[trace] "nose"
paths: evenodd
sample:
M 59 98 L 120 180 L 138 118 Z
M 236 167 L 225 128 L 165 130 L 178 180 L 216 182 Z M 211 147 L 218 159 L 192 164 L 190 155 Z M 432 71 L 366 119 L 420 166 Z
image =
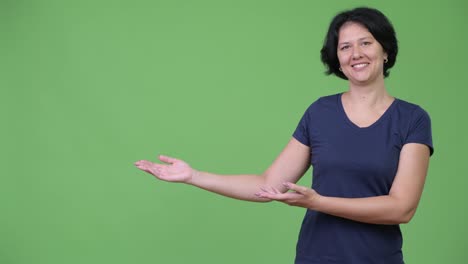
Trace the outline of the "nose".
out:
M 353 51 L 352 56 L 353 59 L 360 59 L 362 56 L 362 52 L 358 44 L 357 46 L 353 47 Z

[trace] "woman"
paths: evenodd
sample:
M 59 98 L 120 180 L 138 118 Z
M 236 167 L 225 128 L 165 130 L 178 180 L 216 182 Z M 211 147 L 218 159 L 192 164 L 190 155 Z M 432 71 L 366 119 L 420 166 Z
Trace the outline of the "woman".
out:
M 186 183 L 232 198 L 258 202 L 277 201 L 307 209 L 299 236 L 295 263 L 403 263 L 402 240 L 399 224 L 409 222 L 414 215 L 422 193 L 430 157 L 433 151 L 429 116 L 423 109 L 416 105 L 392 97 L 386 90 L 384 81 L 395 62 L 398 49 L 394 29 L 385 16 L 377 10 L 368 8 L 357 8 L 338 14 L 331 22 L 321 53 L 323 62 L 328 68 L 327 73 L 348 80 L 349 90 L 343 93 L 320 98 L 307 109 L 288 144 L 269 168 L 261 175 L 241 175 L 223 176 L 195 170 L 183 161 L 165 156 L 158 157 L 164 164 L 158 164 L 143 160 L 135 163 L 137 167 L 165 181 Z M 301 186 L 295 184 L 311 165 L 314 167 L 312 188 Z

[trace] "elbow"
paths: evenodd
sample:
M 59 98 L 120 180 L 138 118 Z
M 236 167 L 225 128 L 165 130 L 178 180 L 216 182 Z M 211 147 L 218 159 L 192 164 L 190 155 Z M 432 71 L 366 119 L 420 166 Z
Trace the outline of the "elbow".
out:
M 391 207 L 387 209 L 393 213 L 388 214 L 390 223 L 395 225 L 400 224 L 406 224 L 410 222 L 415 214 L 418 205 L 418 201 L 413 201 L 405 197 L 391 196 L 392 200 Z
M 414 215 L 416 210 L 416 208 L 410 208 L 408 209 L 400 210 L 400 212 L 394 215 L 396 216 L 391 220 L 392 224 L 406 224 L 410 222 Z
M 409 211 L 404 214 L 403 215 L 401 218 L 401 224 L 405 224 L 409 223 L 412 219 L 414 215 L 416 210 L 414 209 L 413 209 Z

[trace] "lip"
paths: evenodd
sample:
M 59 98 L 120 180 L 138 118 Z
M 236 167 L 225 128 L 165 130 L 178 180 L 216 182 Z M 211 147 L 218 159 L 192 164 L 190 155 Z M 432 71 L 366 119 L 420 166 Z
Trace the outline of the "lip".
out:
M 358 65 L 364 64 L 366 65 L 362 67 L 364 67 L 369 65 L 371 63 L 367 62 L 359 62 L 361 63 L 357 63 L 351 64 L 351 68 L 352 66 L 353 68 Z
M 351 65 L 351 67 L 354 71 L 358 71 L 366 69 L 370 64 L 369 62 L 361 62 L 359 63 L 355 63 Z M 357 66 L 359 65 L 359 67 L 355 67 Z

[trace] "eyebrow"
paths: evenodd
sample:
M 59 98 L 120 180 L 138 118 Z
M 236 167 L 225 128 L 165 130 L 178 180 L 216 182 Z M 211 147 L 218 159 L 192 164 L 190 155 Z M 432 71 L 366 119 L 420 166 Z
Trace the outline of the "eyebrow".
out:
M 369 36 L 367 37 L 363 37 L 358 39 L 358 41 L 361 41 L 367 39 L 371 39 L 371 37 Z M 347 44 L 351 43 L 347 41 L 346 42 L 342 42 L 338 43 L 338 45 Z

